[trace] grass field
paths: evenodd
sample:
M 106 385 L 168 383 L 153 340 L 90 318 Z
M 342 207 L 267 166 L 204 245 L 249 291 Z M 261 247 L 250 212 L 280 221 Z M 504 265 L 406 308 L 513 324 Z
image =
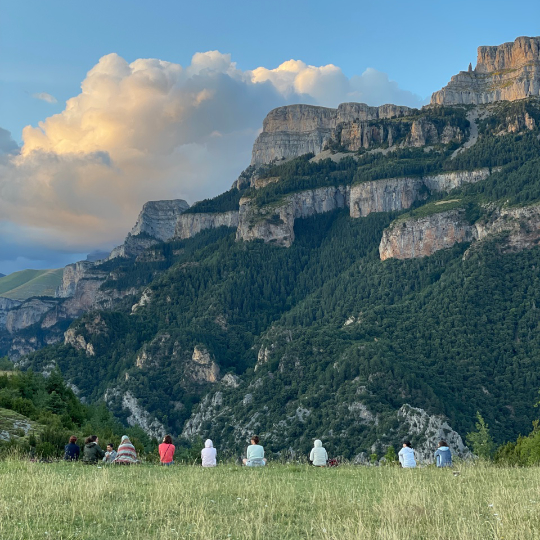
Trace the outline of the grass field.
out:
M 100 468 L 78 464 L 44 464 L 10 460 L 0 463 L 0 539 L 179 539 L 344 539 L 468 539 L 531 539 L 540 537 L 540 468 L 517 469 L 489 467 L 480 465 L 463 467 L 456 478 L 451 471 L 426 468 L 407 470 L 391 467 L 345 467 L 321 469 L 290 465 L 270 465 L 264 469 L 247 469 L 224 464 L 214 469 L 185 466 L 162 467 L 145 465 L 129 467 L 112 466 Z
M 51 270 L 25 270 L 13 273 L 0 278 L 0 296 L 16 300 L 24 300 L 33 296 L 54 296 L 55 290 L 62 282 L 63 269 L 55 269 Z

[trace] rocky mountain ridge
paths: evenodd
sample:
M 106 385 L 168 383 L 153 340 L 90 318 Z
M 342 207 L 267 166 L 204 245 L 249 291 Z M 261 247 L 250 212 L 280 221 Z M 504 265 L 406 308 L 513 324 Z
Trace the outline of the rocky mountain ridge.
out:
M 512 101 L 540 95 L 540 37 L 518 37 L 515 41 L 496 46 L 479 46 L 476 68 L 469 67 L 468 71 L 463 71 L 452 77 L 448 85 L 433 94 L 431 100 L 431 104 L 448 105 L 475 105 L 504 100 Z

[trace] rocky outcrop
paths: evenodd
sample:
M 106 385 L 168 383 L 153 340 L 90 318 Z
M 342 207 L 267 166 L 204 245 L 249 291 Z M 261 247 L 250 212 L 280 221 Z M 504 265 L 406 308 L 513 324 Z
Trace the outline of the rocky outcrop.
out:
M 529 97 L 540 95 L 540 37 L 519 37 L 515 41 L 496 46 L 482 46 L 478 48 L 477 64 L 474 70 L 463 71 L 452 77 L 448 85 L 433 94 L 431 100 L 431 104 L 453 105 L 460 104 L 481 104 L 504 100 L 512 101 Z
M 273 110 L 268 114 L 263 123 L 263 130 L 254 143 L 251 165 L 256 166 L 295 157 L 312 152 L 316 154 L 320 153 L 333 134 L 334 130 L 341 124 L 404 116 L 411 113 L 412 109 L 393 105 L 384 105 L 380 107 L 371 107 L 361 103 L 342 103 L 337 109 L 333 109 L 308 105 L 293 105 L 281 107 Z
M 174 233 L 175 238 L 185 239 L 190 238 L 197 234 L 203 230 L 215 228 L 222 226 L 229 227 L 237 227 L 239 222 L 239 215 L 238 211 L 230 211 L 230 212 L 210 214 L 211 213 L 190 213 L 179 216 Z
M 5 323 L 6 329 L 10 334 L 28 327 L 40 321 L 44 315 L 56 306 L 56 302 L 53 300 L 46 300 L 37 298 L 33 298 L 25 302 L 15 309 L 8 312 L 6 316 Z
M 451 449 L 454 457 L 458 457 L 462 459 L 469 459 L 473 457 L 471 452 L 464 444 L 461 436 L 449 426 L 447 418 L 440 415 L 428 415 L 425 410 L 405 404 L 397 411 L 397 417 L 403 431 L 406 431 L 413 444 L 417 460 L 421 463 L 433 463 L 433 454 L 440 440 L 445 440 Z
M 96 263 L 88 261 L 79 261 L 79 262 L 67 265 L 63 271 L 62 282 L 58 288 L 57 288 L 55 296 L 58 298 L 65 298 L 72 297 L 75 293 L 78 284 L 82 279 L 86 279 L 91 271 L 95 268 Z
M 428 256 L 439 250 L 448 248 L 459 242 L 470 242 L 476 238 L 476 229 L 467 223 L 464 218 L 465 211 L 461 209 L 454 209 L 449 211 L 434 214 L 423 218 L 407 220 L 398 220 L 385 230 L 380 243 L 379 250 L 381 261 L 389 258 L 406 259 Z
M 76 350 L 84 350 L 87 356 L 95 356 L 95 352 L 94 348 L 92 344 L 87 342 L 86 339 L 73 328 L 69 328 L 65 333 L 64 344 L 73 346 Z
M 448 191 L 467 183 L 477 182 L 486 178 L 491 172 L 486 168 L 473 171 L 456 171 L 423 177 L 411 177 L 377 180 L 350 186 L 341 186 L 313 189 L 285 196 L 280 201 L 261 207 L 257 206 L 250 197 L 240 199 L 239 221 L 236 238 L 240 240 L 249 241 L 258 239 L 288 247 L 294 242 L 294 220 L 342 208 L 350 207 L 350 216 L 354 218 L 364 217 L 373 212 L 390 212 L 410 208 L 415 201 L 425 199 L 431 192 Z
M 131 391 L 122 392 L 117 388 L 112 388 L 107 390 L 104 396 L 105 402 L 110 406 L 114 404 L 120 405 L 123 409 L 128 411 L 127 423 L 131 426 L 140 426 L 149 436 L 159 440 L 165 435 L 166 431 L 164 425 L 160 422 L 141 406 L 136 398 Z
M 294 240 L 294 223 L 296 219 L 308 217 L 317 214 L 348 206 L 349 202 L 349 186 L 339 186 L 335 187 L 319 188 L 289 195 L 278 203 L 261 207 L 255 206 L 250 198 L 240 199 L 239 223 L 236 236 L 237 240 L 249 241 L 259 239 L 279 245 L 289 247 Z
M 14 309 L 20 306 L 21 302 L 16 300 L 8 299 L 9 298 L 0 297 L 0 330 L 6 327 L 7 314 Z
M 219 367 L 211 357 L 209 352 L 203 347 L 195 346 L 192 357 L 192 364 L 186 370 L 195 382 L 200 383 L 214 383 L 218 381 L 220 372 Z
M 381 260 L 390 258 L 405 259 L 428 256 L 441 249 L 445 249 L 461 242 L 471 242 L 491 238 L 501 234 L 501 249 L 508 251 L 517 251 L 534 247 L 540 244 L 540 204 L 515 208 L 492 208 L 490 218 L 471 224 L 466 221 L 464 209 L 458 208 L 438 213 L 422 218 L 398 220 L 384 231 L 379 248 Z
M 133 228 L 126 238 L 124 244 L 113 249 L 108 259 L 119 257 L 127 258 L 136 257 L 144 251 L 159 241 L 166 241 L 171 239 L 175 233 L 178 217 L 189 208 L 189 204 L 185 200 L 179 199 L 174 200 L 150 201 L 144 204 L 142 209 Z

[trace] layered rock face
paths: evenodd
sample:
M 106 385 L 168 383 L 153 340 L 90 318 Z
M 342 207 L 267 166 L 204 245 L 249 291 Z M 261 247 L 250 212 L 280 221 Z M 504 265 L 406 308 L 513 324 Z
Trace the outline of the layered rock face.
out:
M 540 37 L 519 37 L 515 41 L 496 46 L 483 46 L 478 48 L 477 64 L 475 70 L 463 71 L 453 77 L 447 86 L 432 95 L 431 103 L 445 105 L 468 104 L 481 104 L 504 100 L 512 101 L 540 95 Z
M 485 179 L 489 174 L 489 168 L 472 171 L 456 171 L 424 177 L 411 177 L 377 180 L 352 186 L 343 186 L 314 189 L 288 195 L 278 202 L 262 207 L 256 206 L 250 198 L 240 199 L 239 221 L 236 239 L 247 241 L 259 239 L 288 247 L 294 242 L 294 223 L 296 219 L 303 218 L 341 208 L 349 207 L 351 217 L 355 218 L 364 217 L 373 212 L 390 212 L 410 208 L 413 203 L 426 197 L 430 192 L 447 191 L 467 183 L 475 182 Z
M 9 298 L 0 297 L 0 329 L 6 328 L 6 321 L 8 313 L 16 308 L 21 305 L 20 301 L 8 299 Z
M 317 214 L 348 206 L 349 202 L 349 186 L 339 186 L 310 190 L 290 195 L 280 204 L 261 207 L 254 206 L 250 199 L 245 198 L 240 200 L 239 223 L 236 236 L 237 240 L 248 241 L 258 239 L 288 247 L 294 242 L 294 223 L 296 219 L 308 217 Z
M 411 113 L 412 109 L 393 105 L 384 105 L 380 107 L 371 107 L 361 103 L 343 103 L 336 109 L 332 109 L 308 105 L 294 105 L 276 108 L 268 114 L 263 123 L 263 130 L 256 140 L 253 148 L 251 164 L 255 166 L 295 157 L 312 152 L 316 154 L 321 152 L 328 140 L 332 138 L 334 130 L 341 124 L 404 116 Z
M 177 199 L 175 200 L 153 201 L 145 203 L 133 228 L 126 238 L 124 244 L 113 249 L 109 257 L 111 259 L 118 257 L 130 258 L 131 257 L 136 257 L 144 251 L 159 241 L 166 241 L 171 239 L 174 235 L 177 223 L 178 217 L 189 208 L 189 204 L 185 200 Z
M 174 236 L 177 219 L 183 212 L 189 208 L 189 204 L 184 200 L 178 199 L 176 200 L 152 201 L 145 203 L 131 232 L 132 237 L 141 234 L 146 234 L 159 240 L 166 241 Z
M 190 238 L 203 230 L 224 226 L 229 227 L 237 227 L 239 222 L 239 211 L 229 211 L 231 212 L 213 214 L 207 213 L 195 213 L 185 214 L 178 217 L 174 234 L 175 238 L 185 239 Z
M 496 235 L 503 235 L 501 246 L 502 250 L 517 251 L 534 247 L 540 244 L 540 204 L 517 208 L 495 208 L 488 220 L 470 224 L 465 219 L 465 211 L 459 208 L 418 219 L 413 218 L 403 221 L 399 220 L 384 231 L 379 248 L 380 256 L 382 260 L 390 258 L 405 259 L 428 256 L 441 249 L 445 249 L 461 242 L 472 242 L 492 237 Z
M 475 229 L 464 221 L 464 210 L 457 209 L 436 214 L 420 219 L 397 222 L 383 232 L 379 250 L 381 261 L 389 258 L 406 259 L 431 255 L 439 250 L 451 247 L 456 243 L 472 241 L 475 237 Z

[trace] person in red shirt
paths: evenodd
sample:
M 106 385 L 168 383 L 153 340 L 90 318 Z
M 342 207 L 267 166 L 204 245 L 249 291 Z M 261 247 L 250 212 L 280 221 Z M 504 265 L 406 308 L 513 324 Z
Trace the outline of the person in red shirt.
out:
M 160 461 L 162 465 L 169 466 L 174 463 L 173 459 L 174 457 L 175 447 L 172 443 L 172 438 L 170 435 L 166 435 L 163 440 L 163 442 L 159 445 L 158 452 L 159 450 Z

